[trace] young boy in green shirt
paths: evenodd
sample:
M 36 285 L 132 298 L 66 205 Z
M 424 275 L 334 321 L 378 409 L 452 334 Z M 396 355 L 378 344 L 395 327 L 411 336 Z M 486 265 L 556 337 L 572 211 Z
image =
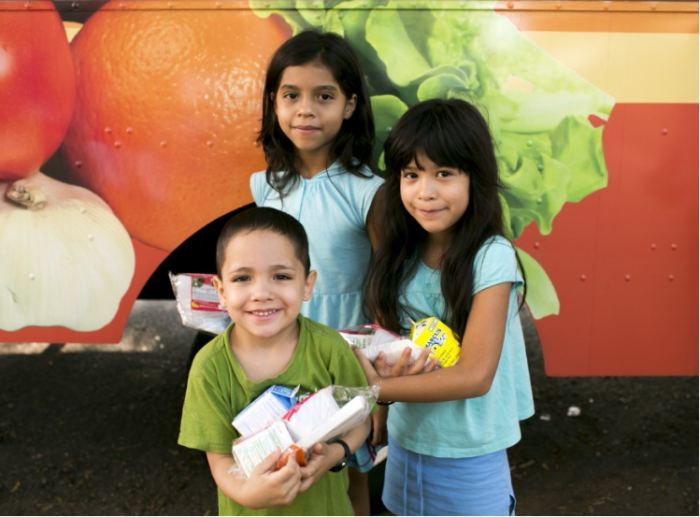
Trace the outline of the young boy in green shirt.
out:
M 303 226 L 290 215 L 271 208 L 252 208 L 232 218 L 223 229 L 217 244 L 217 276 L 215 283 L 221 304 L 225 306 L 233 322 L 223 333 L 215 338 L 197 354 L 189 375 L 178 444 L 205 451 L 212 475 L 218 486 L 219 515 L 352 515 L 353 511 L 347 494 L 348 480 L 346 470 L 335 471 L 347 461 L 348 450 L 353 453 L 363 443 L 370 430 L 369 419 L 342 437 L 343 443 L 316 443 L 306 466 L 301 467 L 293 460 L 276 472 L 273 467 L 281 452 L 276 451 L 259 464 L 247 480 L 228 472 L 234 462 L 231 453 L 232 442 L 239 436 L 231 424 L 234 417 L 271 385 L 300 386 L 300 392 L 312 392 L 332 384 L 348 386 L 366 386 L 366 379 L 351 349 L 337 332 L 300 315 L 301 303 L 311 297 L 316 275 L 310 268 L 307 238 Z

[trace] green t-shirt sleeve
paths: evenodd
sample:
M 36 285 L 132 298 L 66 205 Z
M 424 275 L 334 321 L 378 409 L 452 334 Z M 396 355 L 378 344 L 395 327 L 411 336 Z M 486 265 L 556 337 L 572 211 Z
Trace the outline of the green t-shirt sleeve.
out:
M 187 447 L 204 451 L 222 454 L 230 454 L 233 441 L 237 438 L 237 434 L 231 423 L 233 416 L 231 402 L 226 397 L 214 375 L 208 375 L 205 369 L 190 373 L 183 408 L 180 432 L 178 440 L 179 444 Z

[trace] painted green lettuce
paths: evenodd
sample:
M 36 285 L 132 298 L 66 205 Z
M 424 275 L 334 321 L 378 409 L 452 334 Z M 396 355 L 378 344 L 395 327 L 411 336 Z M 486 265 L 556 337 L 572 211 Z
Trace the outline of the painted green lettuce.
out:
M 390 128 L 409 106 L 426 99 L 440 97 L 463 97 L 476 105 L 487 118 L 493 134 L 504 189 L 501 194 L 509 239 L 517 239 L 528 225 L 534 223 L 543 235 L 551 233 L 554 219 L 567 202 L 576 202 L 607 185 L 607 173 L 602 148 L 602 127 L 595 128 L 588 119 L 592 115 L 607 121 L 615 100 L 547 54 L 524 36 L 506 19 L 493 11 L 490 2 L 467 1 L 313 1 L 250 2 L 253 9 L 264 18 L 277 13 L 288 22 L 295 32 L 310 28 L 338 33 L 346 38 L 357 52 L 367 77 L 377 129 L 376 168 L 383 171 L 381 148 Z M 535 318 L 559 313 L 559 301 L 549 277 L 535 259 L 519 250 L 529 285 L 528 304 Z

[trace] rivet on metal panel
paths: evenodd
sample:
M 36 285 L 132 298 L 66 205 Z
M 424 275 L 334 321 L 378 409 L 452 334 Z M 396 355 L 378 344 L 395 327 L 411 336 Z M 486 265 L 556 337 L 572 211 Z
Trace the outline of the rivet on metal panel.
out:
M 656 3 L 652 3 L 650 7 L 652 11 L 657 9 L 657 5 Z
M 80 8 L 80 3 L 76 1 L 71 4 L 71 8 L 75 11 L 79 11 L 81 7 Z
M 170 9 L 174 8 L 174 2 L 170 1 L 167 3 L 167 7 Z
M 651 245 L 651 249 L 654 250 L 658 249 L 657 248 L 657 244 L 656 243 L 652 243 Z
M 127 127 L 126 131 L 129 135 L 133 134 L 134 131 L 133 128 L 129 127 Z
M 75 161 L 74 164 L 76 168 L 81 168 L 83 166 L 83 162 L 78 160 L 79 161 Z
M 582 281 L 586 281 L 587 278 L 585 274 L 583 274 L 580 276 L 580 280 Z
M 161 141 L 160 146 L 164 148 L 167 147 L 168 143 L 167 141 Z
M 221 8 L 223 4 L 221 3 L 223 2 L 217 1 L 215 4 L 216 8 Z
M 514 7 L 514 3 L 512 2 L 508 2 L 507 6 L 509 9 L 513 9 Z
M 104 132 L 107 134 L 111 134 L 112 132 L 112 128 L 110 127 L 105 127 Z
M 122 144 L 122 142 L 118 140 L 114 142 L 114 147 L 118 149 L 119 148 L 121 148 Z
M 668 130 L 667 128 L 663 128 L 661 131 L 662 135 L 666 135 L 668 134 Z
M 672 245 L 671 243 L 671 248 L 673 251 L 677 250 L 678 247 L 677 244 L 673 243 Z
M 34 275 L 36 274 L 30 273 L 28 276 L 30 280 L 35 280 L 36 276 Z
M 556 7 L 557 9 L 561 9 L 562 5 L 562 3 L 561 2 L 557 2 Z
M 539 197 L 541 198 L 537 198 L 536 202 L 538 203 L 536 204 L 542 204 L 543 202 L 543 198 Z
M 120 2 L 118 6 L 121 9 L 125 9 L 126 7 L 126 2 Z
M 208 141 L 207 141 L 206 145 L 211 148 L 214 146 L 214 142 L 210 140 Z
M 31 9 L 31 3 L 29 2 L 25 2 L 24 4 L 24 8 L 28 10 Z
M 672 274 L 671 273 L 668 277 L 669 281 L 673 281 L 675 280 L 675 276 Z
M 540 244 L 539 242 L 535 242 L 534 245 L 533 245 L 535 249 L 539 249 L 540 248 Z
M 529 138 L 526 142 L 527 147 L 528 146 L 532 146 L 533 145 L 533 141 L 530 139 Z
M 609 2 L 605 2 L 603 5 L 603 9 L 605 10 L 609 10 L 610 6 Z
M 631 282 L 631 275 L 627 274 L 625 276 L 625 281 L 629 282 L 630 280 Z

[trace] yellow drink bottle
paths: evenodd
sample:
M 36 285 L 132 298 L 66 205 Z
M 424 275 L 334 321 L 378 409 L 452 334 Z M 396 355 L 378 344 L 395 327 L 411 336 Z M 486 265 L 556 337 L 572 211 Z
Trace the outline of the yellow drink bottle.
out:
M 432 359 L 437 358 L 441 367 L 446 367 L 453 366 L 459 359 L 461 344 L 455 337 L 451 329 L 436 317 L 428 317 L 412 324 L 411 331 L 411 338 L 413 342 L 422 347 L 429 348 L 431 352 L 429 357 Z

